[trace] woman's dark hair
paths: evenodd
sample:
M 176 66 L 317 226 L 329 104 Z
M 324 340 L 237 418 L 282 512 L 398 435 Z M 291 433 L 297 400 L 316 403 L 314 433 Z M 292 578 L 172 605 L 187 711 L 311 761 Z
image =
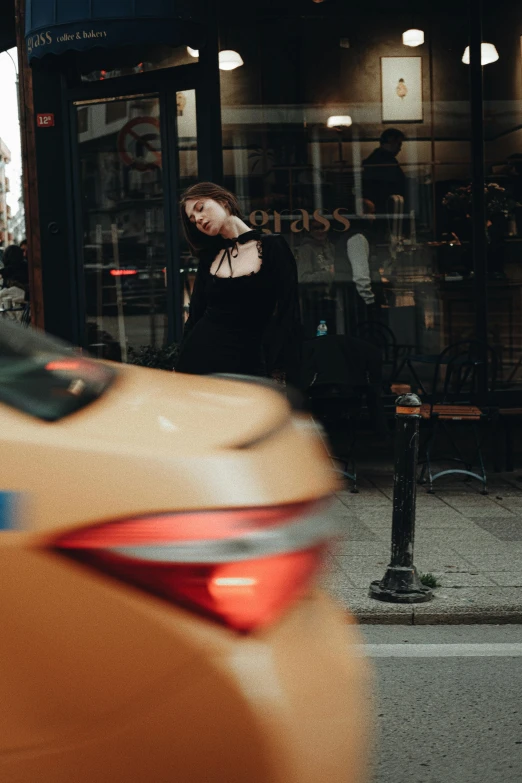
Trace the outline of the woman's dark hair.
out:
M 182 223 L 185 236 L 192 250 L 196 256 L 200 256 L 204 251 L 213 249 L 217 251 L 219 240 L 215 237 L 209 237 L 198 230 L 196 226 L 188 217 L 185 209 L 187 201 L 194 199 L 211 199 L 219 202 L 231 215 L 243 218 L 238 201 L 234 194 L 222 187 L 210 182 L 202 182 L 188 188 L 182 195 L 180 201 L 180 210 Z

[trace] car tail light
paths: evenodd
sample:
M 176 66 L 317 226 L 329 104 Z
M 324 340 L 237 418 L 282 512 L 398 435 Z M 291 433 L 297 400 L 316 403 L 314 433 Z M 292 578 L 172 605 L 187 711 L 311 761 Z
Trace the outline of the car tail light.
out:
M 138 270 L 132 269 L 111 269 L 110 272 L 111 276 L 115 277 L 128 276 L 132 276 L 138 274 Z
M 323 501 L 271 507 L 163 514 L 107 523 L 66 533 L 52 544 L 56 550 L 103 572 L 221 623 L 237 631 L 250 631 L 274 621 L 284 609 L 307 590 L 322 564 L 329 540 L 339 532 L 337 520 L 328 515 L 328 504 Z

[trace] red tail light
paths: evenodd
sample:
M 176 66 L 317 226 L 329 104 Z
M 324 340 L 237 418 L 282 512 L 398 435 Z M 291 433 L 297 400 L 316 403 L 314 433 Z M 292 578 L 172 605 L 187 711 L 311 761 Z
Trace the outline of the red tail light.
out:
M 287 606 L 306 591 L 321 565 L 328 540 L 338 532 L 336 520 L 328 517 L 326 504 L 315 502 L 276 507 L 176 513 L 114 522 L 71 532 L 59 538 L 54 545 L 58 551 L 106 573 L 239 631 L 250 631 L 274 621 Z

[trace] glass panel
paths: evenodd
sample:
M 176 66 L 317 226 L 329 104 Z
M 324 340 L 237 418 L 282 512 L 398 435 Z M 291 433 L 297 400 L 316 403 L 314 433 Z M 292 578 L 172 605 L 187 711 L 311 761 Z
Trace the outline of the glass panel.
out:
M 221 21 L 227 47 L 240 53 L 245 65 L 221 74 L 225 185 L 237 194 L 252 225 L 284 234 L 297 256 L 305 337 L 314 337 L 322 320 L 330 333 L 353 335 L 382 345 L 387 388 L 407 384 L 420 389 L 433 375 L 433 357 L 453 341 L 475 333 L 472 263 L 468 211 L 461 215 L 444 194 L 470 182 L 470 133 L 469 68 L 460 61 L 468 40 L 468 3 L 458 0 L 451 5 L 455 23 L 448 26 L 446 17 L 416 8 L 414 16 L 403 10 L 405 4 L 372 3 L 368 10 L 348 4 L 310 4 L 306 14 L 290 21 L 289 3 L 271 4 L 271 14 L 259 7 L 256 23 L 241 24 L 236 2 L 224 3 Z M 424 31 L 424 43 L 414 48 L 403 44 L 403 32 L 413 27 Z M 407 362 L 408 355 L 421 359 Z
M 500 0 L 494 7 L 483 7 L 483 39 L 489 50 L 482 54 L 498 56 L 498 60 L 484 65 L 485 152 L 487 200 L 489 341 L 496 351 L 500 366 L 499 385 L 506 389 L 520 389 L 522 385 L 522 102 L 521 79 L 522 11 L 519 5 Z
M 82 73 L 81 78 L 82 82 L 92 82 L 105 80 L 178 66 L 198 62 L 200 52 L 185 46 L 172 48 L 164 45 L 159 45 L 152 48 L 146 48 L 142 54 L 142 61 L 125 67 L 115 68 L 110 67 L 93 71 Z
M 176 92 L 179 180 L 178 200 L 183 191 L 198 181 L 197 138 L 196 105 L 196 93 L 194 89 Z M 179 220 L 180 254 L 180 268 L 182 308 L 182 321 L 185 322 L 188 316 L 189 304 L 197 266 L 197 260 L 191 253 L 189 246 L 184 237 L 181 222 Z
M 84 278 L 87 319 L 86 345 L 93 354 L 111 359 L 127 361 L 130 352 L 148 344 L 157 349 L 165 344 L 167 336 L 166 293 L 166 264 L 160 111 L 159 98 L 153 94 L 76 105 L 81 123 L 78 136 L 82 201 Z

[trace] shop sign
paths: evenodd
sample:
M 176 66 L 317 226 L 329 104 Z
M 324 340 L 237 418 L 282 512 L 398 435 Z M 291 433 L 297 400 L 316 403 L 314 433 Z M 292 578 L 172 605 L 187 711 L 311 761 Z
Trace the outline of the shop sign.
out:
M 118 149 L 120 157 L 124 164 L 139 171 L 145 171 L 160 167 L 162 163 L 161 142 L 160 123 L 158 118 L 147 116 L 143 117 L 135 117 L 124 125 L 118 136 Z
M 29 56 L 33 54 L 37 49 L 43 48 L 44 50 L 55 51 L 56 46 L 66 44 L 68 48 L 79 42 L 89 42 L 107 39 L 108 35 L 107 30 L 95 30 L 91 27 L 87 29 L 83 27 L 75 27 L 59 35 L 52 29 L 29 35 L 26 39 L 27 51 Z
M 291 211 L 287 209 L 269 211 L 258 209 L 250 213 L 249 218 L 251 225 L 261 229 L 265 233 L 280 233 L 288 227 L 291 233 L 309 232 L 311 220 L 320 225 L 322 231 L 333 231 L 342 234 L 350 229 L 350 211 L 346 208 L 340 207 L 332 210 L 324 209 L 316 209 L 312 211 L 304 209 L 298 209 Z
M 37 126 L 40 128 L 55 127 L 55 117 L 54 113 L 37 113 Z

